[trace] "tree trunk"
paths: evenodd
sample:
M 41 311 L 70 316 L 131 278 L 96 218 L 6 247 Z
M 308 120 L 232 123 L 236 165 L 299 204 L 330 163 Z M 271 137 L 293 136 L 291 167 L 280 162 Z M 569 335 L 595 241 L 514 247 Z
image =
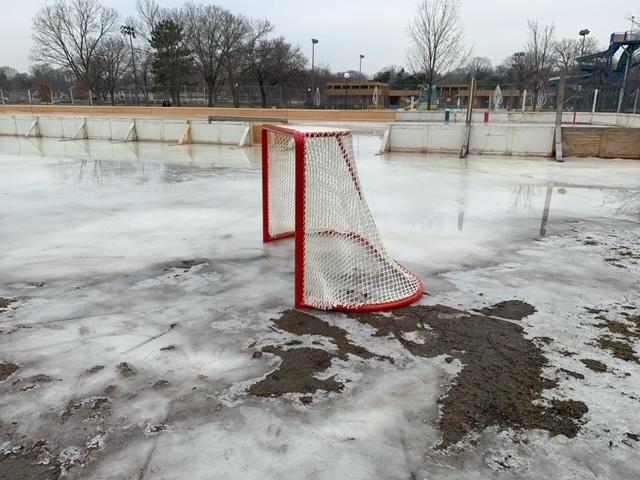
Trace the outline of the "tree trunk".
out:
M 212 83 L 208 83 L 207 86 L 208 90 L 207 94 L 208 98 L 208 107 L 213 107 L 214 105 L 214 86 Z
M 267 102 L 266 93 L 264 85 L 264 82 L 259 82 L 260 93 L 261 97 L 262 108 L 267 108 Z
M 114 106 L 115 106 L 115 85 L 110 85 L 109 88 L 109 93 L 111 97 L 111 105 Z
M 233 86 L 231 90 L 232 90 L 232 94 L 234 106 L 234 108 L 239 108 L 240 106 L 239 96 L 237 87 Z

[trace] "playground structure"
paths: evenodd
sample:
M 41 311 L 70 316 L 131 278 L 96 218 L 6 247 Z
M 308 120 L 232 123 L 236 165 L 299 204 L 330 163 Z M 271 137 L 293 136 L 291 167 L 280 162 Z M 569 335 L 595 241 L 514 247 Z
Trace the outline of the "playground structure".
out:
M 582 56 L 577 58 L 581 70 L 580 74 L 567 77 L 567 98 L 564 106 L 576 110 L 620 111 L 637 110 L 637 92 L 640 85 L 640 81 L 635 74 L 640 66 L 640 59 L 635 55 L 640 47 L 640 31 L 627 31 L 611 33 L 608 49 L 602 51 Z M 556 86 L 559 82 L 559 76 L 551 79 L 550 84 Z
M 634 59 L 634 55 L 636 51 L 640 46 L 640 32 L 627 31 L 620 33 L 613 33 L 610 38 L 610 42 L 609 46 L 606 50 L 577 58 L 583 73 L 582 78 L 587 79 L 593 79 L 596 83 L 605 84 L 618 84 L 631 70 L 640 66 L 640 59 Z M 615 57 L 620 49 L 622 53 L 616 62 Z
M 426 111 L 436 109 L 438 108 L 440 102 L 439 101 L 437 87 L 435 84 L 431 85 L 425 83 L 420 89 L 420 95 L 415 104 L 410 107 L 414 108 L 420 111 Z

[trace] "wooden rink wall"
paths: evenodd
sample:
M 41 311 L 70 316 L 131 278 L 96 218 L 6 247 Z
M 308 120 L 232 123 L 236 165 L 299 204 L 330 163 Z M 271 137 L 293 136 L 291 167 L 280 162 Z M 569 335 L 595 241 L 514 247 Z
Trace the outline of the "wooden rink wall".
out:
M 589 128 L 571 127 L 564 126 L 563 129 L 563 154 L 566 156 L 587 157 L 640 159 L 640 129 L 605 127 L 593 127 Z
M 396 112 L 387 110 L 335 110 L 236 108 L 200 107 L 183 107 L 109 106 L 37 105 L 0 105 L 0 114 L 8 115 L 19 114 L 44 115 L 104 116 L 135 117 L 179 118 L 190 118 L 199 119 L 213 117 L 236 118 L 240 120 L 256 118 L 266 118 L 290 122 L 301 121 L 329 121 L 333 122 L 352 121 L 375 122 L 394 122 L 396 118 Z

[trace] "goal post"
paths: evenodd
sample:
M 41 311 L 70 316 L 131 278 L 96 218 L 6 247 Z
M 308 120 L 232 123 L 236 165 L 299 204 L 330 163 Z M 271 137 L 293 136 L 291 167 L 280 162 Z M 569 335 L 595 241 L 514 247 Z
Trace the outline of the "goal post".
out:
M 351 131 L 329 128 L 264 125 L 262 132 L 263 242 L 269 242 L 290 237 L 295 237 L 295 306 L 329 310 L 362 312 L 394 309 L 410 304 L 420 298 L 423 292 L 423 284 L 415 275 L 391 258 L 385 249 L 374 221 L 363 195 L 355 163 Z

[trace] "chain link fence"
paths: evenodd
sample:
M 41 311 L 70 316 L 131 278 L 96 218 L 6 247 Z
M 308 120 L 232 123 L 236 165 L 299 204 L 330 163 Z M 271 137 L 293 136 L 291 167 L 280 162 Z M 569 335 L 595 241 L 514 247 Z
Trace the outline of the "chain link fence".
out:
M 177 95 L 181 106 L 209 106 L 209 92 L 207 86 L 182 85 L 174 90 L 173 96 L 169 87 L 159 86 L 147 91 L 142 88 L 136 90 L 135 88 L 117 89 L 114 93 L 112 100 L 110 93 L 103 91 L 91 92 L 72 89 L 64 90 L 52 89 L 44 94 L 38 90 L 0 90 L 0 103 L 9 104 L 94 105 L 140 105 L 159 106 L 177 104 Z M 217 107 L 235 107 L 296 108 L 328 108 L 329 103 L 324 89 L 318 87 L 319 95 L 311 87 L 289 86 L 270 86 L 238 85 L 233 88 L 229 87 L 221 87 L 212 92 L 213 104 Z M 345 108 L 361 108 L 355 100 Z
M 233 88 L 224 85 L 213 92 L 213 105 L 217 107 L 272 108 L 287 108 L 354 109 L 372 108 L 372 101 L 356 95 L 346 95 L 331 99 L 324 87 L 276 86 L 237 85 Z M 0 89 L 0 104 L 104 105 L 124 105 L 174 106 L 175 102 L 168 87 L 159 86 L 149 90 L 130 88 L 116 90 L 113 100 L 109 93 L 103 91 L 91 92 L 75 89 L 42 91 L 38 90 L 12 90 Z M 546 85 L 536 92 L 516 84 L 488 82 L 477 82 L 474 108 L 495 110 L 556 111 L 558 85 Z M 603 86 L 576 84 L 568 82 L 565 89 L 563 109 L 569 111 L 617 112 L 620 103 L 620 113 L 640 113 L 640 82 L 630 82 L 623 94 L 620 86 Z M 468 85 L 443 85 L 436 90 L 431 109 L 467 109 Z M 179 94 L 181 106 L 206 107 L 209 102 L 209 92 L 206 86 L 183 85 L 174 90 L 174 95 Z M 388 108 L 399 109 L 410 106 L 412 101 L 417 105 L 421 94 L 417 88 L 414 95 L 409 95 L 400 103 Z

